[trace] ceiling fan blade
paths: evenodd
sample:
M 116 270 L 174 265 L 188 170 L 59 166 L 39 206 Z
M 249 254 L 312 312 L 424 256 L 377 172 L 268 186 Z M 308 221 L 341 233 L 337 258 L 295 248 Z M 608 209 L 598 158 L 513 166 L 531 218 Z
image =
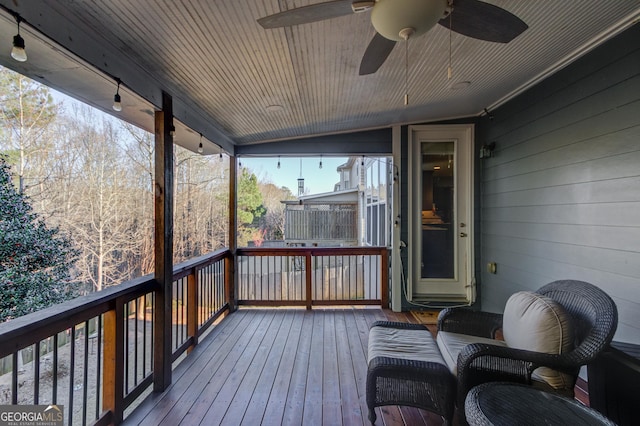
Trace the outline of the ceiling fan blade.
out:
M 466 36 L 477 39 L 494 42 L 507 43 L 514 39 L 528 28 L 528 25 L 519 18 L 506 10 L 491 4 L 476 0 L 453 0 L 453 11 L 450 17 L 443 18 L 437 23 L 449 29 L 451 23 L 451 30 Z
M 263 28 L 267 29 L 283 27 L 296 25 L 314 22 L 333 18 L 348 15 L 353 13 L 352 5 L 352 1 L 338 0 L 340 1 L 332 1 L 296 8 L 261 18 L 257 21 Z
M 369 44 L 365 52 L 360 65 L 359 75 L 366 75 L 375 73 L 385 61 L 393 49 L 397 41 L 390 40 L 377 33 L 376 34 Z

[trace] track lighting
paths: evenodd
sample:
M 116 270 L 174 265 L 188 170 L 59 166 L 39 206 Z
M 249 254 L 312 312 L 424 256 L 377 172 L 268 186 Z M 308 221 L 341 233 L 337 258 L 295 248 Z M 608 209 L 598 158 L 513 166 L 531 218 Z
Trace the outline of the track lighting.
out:
M 18 14 L 16 18 L 18 29 L 18 34 L 14 36 L 13 41 L 13 47 L 11 53 L 13 59 L 19 62 L 23 62 L 27 61 L 27 55 L 25 49 L 25 44 L 24 40 L 20 35 L 20 24 L 23 20 Z
M 119 89 L 121 82 L 122 81 L 118 78 L 116 79 L 117 85 L 117 90 L 115 95 L 114 96 L 114 102 L 112 108 L 116 111 L 122 111 L 121 98 L 119 94 Z

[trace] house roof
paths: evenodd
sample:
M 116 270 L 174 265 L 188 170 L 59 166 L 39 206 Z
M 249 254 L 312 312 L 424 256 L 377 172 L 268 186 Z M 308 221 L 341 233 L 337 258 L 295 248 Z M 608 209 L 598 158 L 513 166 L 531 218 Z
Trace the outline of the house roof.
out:
M 358 188 L 356 188 L 323 193 L 310 195 L 302 196 L 297 200 L 290 200 L 282 201 L 282 203 L 294 205 L 301 204 L 310 204 L 314 203 L 317 204 L 328 203 L 332 204 L 341 203 L 357 203 Z
M 109 112 L 116 87 L 115 78 L 121 79 L 123 110 L 118 116 L 153 132 L 153 110 L 161 108 L 163 90 L 172 96 L 177 124 L 176 142 L 195 151 L 202 133 L 205 139 L 205 153 L 218 154 L 219 146 L 232 153 L 239 147 L 284 140 L 306 141 L 306 137 L 388 127 L 397 124 L 482 115 L 636 22 L 640 14 L 639 0 L 565 0 L 561 1 L 499 0 L 488 1 L 520 17 L 530 28 L 508 44 L 480 41 L 454 33 L 439 25 L 409 42 L 406 51 L 398 45 L 375 74 L 358 76 L 359 62 L 375 32 L 366 12 L 293 27 L 265 30 L 256 22 L 258 18 L 294 7 L 320 2 L 316 0 L 182 0 L 136 0 L 30 1 L 0 0 L 0 37 L 7 45 L 16 32 L 15 12 L 26 21 L 20 26 L 30 60 L 21 64 L 10 59 L 9 49 L 0 49 L 0 63 Z M 405 88 L 409 96 L 409 106 L 403 103 Z M 446 77 L 449 64 L 453 67 L 451 80 Z

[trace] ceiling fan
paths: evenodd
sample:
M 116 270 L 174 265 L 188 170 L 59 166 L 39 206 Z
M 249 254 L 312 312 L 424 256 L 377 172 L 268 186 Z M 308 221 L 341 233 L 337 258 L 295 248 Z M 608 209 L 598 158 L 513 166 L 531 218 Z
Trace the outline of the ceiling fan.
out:
M 314 22 L 371 10 L 371 21 L 377 33 L 369 44 L 361 61 L 359 75 L 374 74 L 385 61 L 393 49 L 397 41 L 404 40 L 421 35 L 429 30 L 437 23 L 453 31 L 472 38 L 493 42 L 508 43 L 529 27 L 520 18 L 497 6 L 477 0 L 386 0 L 366 1 L 336 0 L 292 9 L 258 19 L 258 23 L 265 29 L 284 27 Z

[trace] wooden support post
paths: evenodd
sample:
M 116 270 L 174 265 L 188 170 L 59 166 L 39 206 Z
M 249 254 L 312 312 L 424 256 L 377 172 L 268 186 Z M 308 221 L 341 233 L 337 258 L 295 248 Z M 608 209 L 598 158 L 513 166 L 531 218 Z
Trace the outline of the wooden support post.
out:
M 312 290 L 312 260 L 311 262 L 312 252 L 308 250 L 305 253 L 305 270 L 306 292 L 306 309 L 311 311 L 312 307 L 312 297 L 313 299 Z
M 113 424 L 120 424 L 123 420 L 124 404 L 123 400 L 124 380 L 124 319 L 123 304 L 116 300 L 116 309 L 107 311 L 103 315 L 103 334 L 104 338 L 103 355 L 103 380 L 102 384 L 103 402 L 103 411 L 109 411 L 113 414 L 111 418 Z
M 380 254 L 381 262 L 381 306 L 386 309 L 389 308 L 389 256 L 390 254 L 388 249 L 382 249 Z
M 155 181 L 154 194 L 155 228 L 154 238 L 155 264 L 154 277 L 156 282 L 154 320 L 154 369 L 153 373 L 154 391 L 160 392 L 165 390 L 171 382 L 171 370 L 172 338 L 171 331 L 172 313 L 173 255 L 173 212 L 174 186 L 173 142 L 173 125 L 172 102 L 171 96 L 163 92 L 163 109 L 155 112 Z
M 229 214 L 228 230 L 229 242 L 229 248 L 232 258 L 225 260 L 225 287 L 226 297 L 230 312 L 236 311 L 236 299 L 235 294 L 237 286 L 237 279 L 236 275 L 237 265 L 237 256 L 236 252 L 237 246 L 237 157 L 230 155 L 229 170 L 229 204 L 228 208 Z
M 198 272 L 194 267 L 191 272 L 187 277 L 187 335 L 193 339 L 193 344 L 186 349 L 188 354 L 198 343 L 198 314 L 199 310 L 198 301 L 199 299 L 198 294 L 199 290 L 198 279 Z

